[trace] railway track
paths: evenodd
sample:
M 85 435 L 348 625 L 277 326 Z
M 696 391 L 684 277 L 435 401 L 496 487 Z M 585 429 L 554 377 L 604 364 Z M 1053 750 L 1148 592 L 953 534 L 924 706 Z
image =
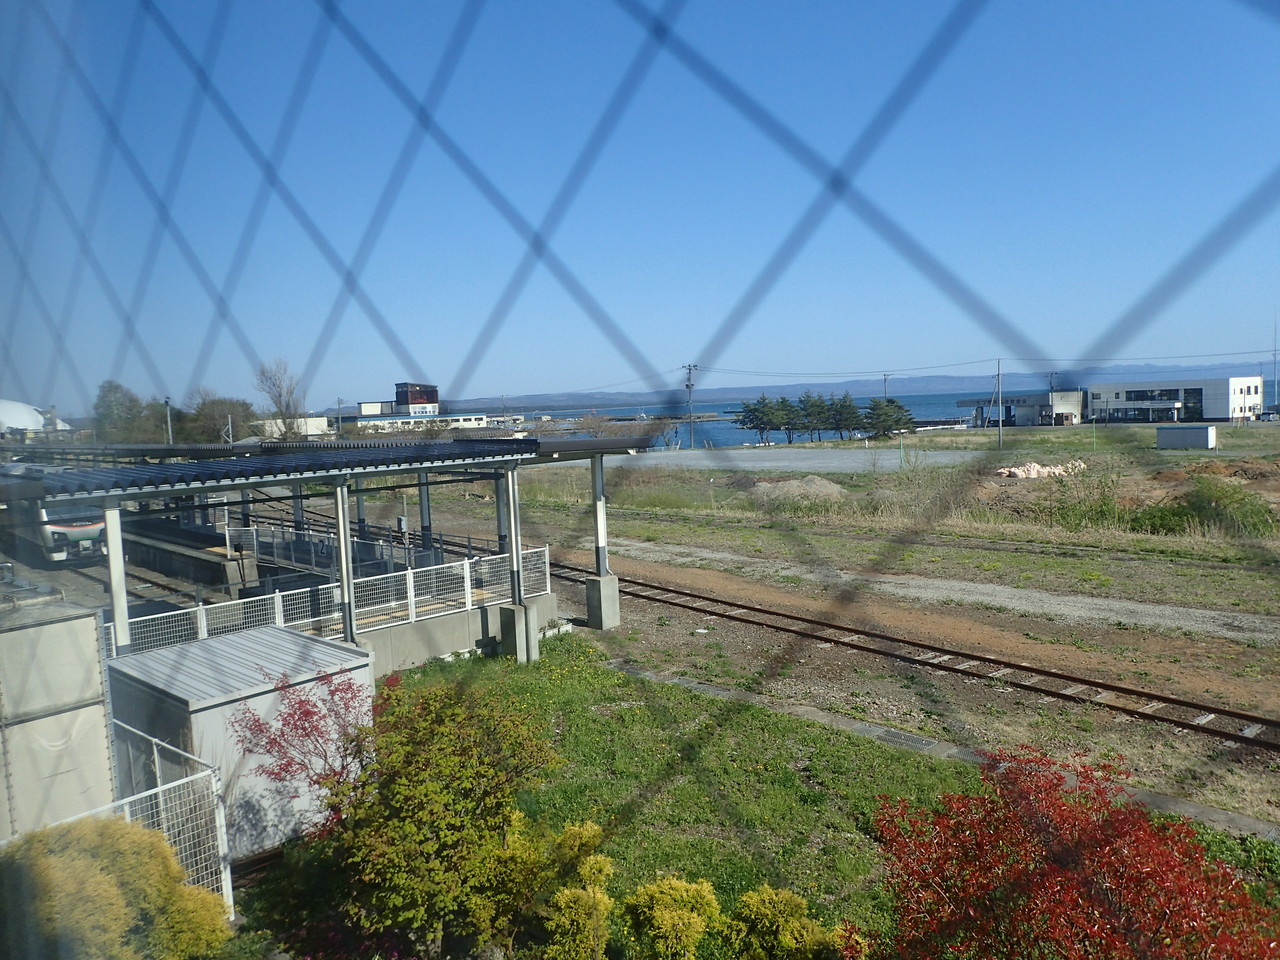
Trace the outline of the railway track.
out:
M 1139 720 L 1160 723 L 1242 745 L 1280 754 L 1280 720 L 1220 705 L 1207 705 L 1178 697 L 969 652 L 808 617 L 788 614 L 746 604 L 728 603 L 717 598 L 632 578 L 619 577 L 620 593 L 633 598 L 684 609 L 904 663 L 1038 695 L 1042 702 L 1060 701 L 1096 706 Z M 553 577 L 581 584 L 594 570 L 553 562 Z

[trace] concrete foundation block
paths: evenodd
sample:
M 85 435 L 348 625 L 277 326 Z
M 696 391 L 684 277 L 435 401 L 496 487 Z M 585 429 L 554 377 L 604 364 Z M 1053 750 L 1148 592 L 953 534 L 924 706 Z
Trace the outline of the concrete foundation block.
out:
M 521 605 L 504 605 L 499 608 L 499 639 L 501 653 L 505 656 L 513 656 L 519 664 L 528 662 L 528 646 L 527 609 Z
M 597 630 L 608 630 L 619 626 L 621 622 L 618 579 L 615 575 L 596 577 L 588 577 L 586 581 L 587 613 L 588 626 Z
M 525 609 L 525 623 L 526 653 L 528 662 L 537 662 L 540 658 L 540 641 L 542 628 L 546 622 L 540 616 L 539 610 L 534 605 L 527 605 Z

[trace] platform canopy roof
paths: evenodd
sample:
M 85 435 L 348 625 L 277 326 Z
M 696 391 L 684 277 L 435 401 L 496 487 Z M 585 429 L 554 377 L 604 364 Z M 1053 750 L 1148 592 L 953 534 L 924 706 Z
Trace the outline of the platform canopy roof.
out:
M 48 474 L 36 482 L 25 484 L 22 496 L 39 495 L 33 485 L 38 482 L 46 499 L 104 500 L 120 501 L 297 483 L 332 483 L 350 479 L 410 474 L 510 469 L 522 464 L 548 463 L 607 454 L 633 453 L 650 445 L 649 438 L 613 438 L 600 440 L 548 440 L 526 439 L 437 441 L 425 443 L 395 444 L 361 441 L 275 443 L 247 453 L 243 447 L 226 446 L 219 456 L 207 456 L 216 450 L 206 445 L 204 459 L 174 459 L 192 453 L 179 447 L 152 446 L 147 453 L 161 461 L 97 468 L 75 468 Z M 64 456 L 76 454 L 69 444 L 63 451 Z

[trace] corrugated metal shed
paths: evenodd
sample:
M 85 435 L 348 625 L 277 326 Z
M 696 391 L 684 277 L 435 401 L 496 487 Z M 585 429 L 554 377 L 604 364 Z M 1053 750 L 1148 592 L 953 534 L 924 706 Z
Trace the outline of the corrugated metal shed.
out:
M 316 638 L 285 627 L 265 626 L 194 641 L 111 660 L 110 669 L 132 679 L 179 703 L 191 714 L 247 699 L 273 690 L 276 679 L 284 674 L 297 683 L 370 665 L 371 653 L 350 645 Z

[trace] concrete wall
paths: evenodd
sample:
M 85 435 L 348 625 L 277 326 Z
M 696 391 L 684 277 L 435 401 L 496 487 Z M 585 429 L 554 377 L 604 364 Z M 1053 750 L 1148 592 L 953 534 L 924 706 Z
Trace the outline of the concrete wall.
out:
M 219 586 L 258 579 L 257 562 L 254 556 L 247 554 L 241 560 L 231 559 L 218 552 L 194 548 L 124 533 L 128 562 L 152 571 L 203 585 Z M 242 562 L 244 577 L 240 576 Z M 237 598 L 233 590 L 233 599 Z
M 425 663 L 433 659 L 459 654 L 494 654 L 498 651 L 500 633 L 498 605 L 435 617 L 409 624 L 404 624 L 359 634 L 359 640 L 362 647 L 373 652 L 376 676 L 380 677 L 392 672 Z M 557 600 L 554 594 L 547 594 L 526 600 L 532 622 L 541 628 L 557 617 Z
M 104 806 L 115 799 L 97 615 L 92 611 L 69 604 L 51 603 L 5 613 L 0 619 L 0 768 L 5 773 L 0 789 L 0 840 Z

